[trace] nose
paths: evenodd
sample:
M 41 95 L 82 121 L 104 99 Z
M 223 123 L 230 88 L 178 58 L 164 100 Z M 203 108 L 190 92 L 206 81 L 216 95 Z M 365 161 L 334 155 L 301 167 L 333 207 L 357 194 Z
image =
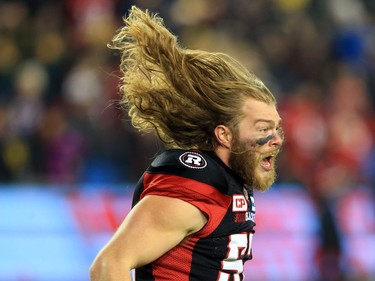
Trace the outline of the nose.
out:
M 270 142 L 270 146 L 279 146 L 279 147 L 283 144 L 284 140 L 284 134 L 282 130 L 278 131 L 276 131 L 276 133 L 272 136 L 274 136 L 271 140 Z

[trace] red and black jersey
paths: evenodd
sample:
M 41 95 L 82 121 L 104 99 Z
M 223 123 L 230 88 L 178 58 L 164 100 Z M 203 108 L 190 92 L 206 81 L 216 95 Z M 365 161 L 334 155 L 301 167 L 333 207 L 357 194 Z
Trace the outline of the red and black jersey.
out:
M 174 280 L 183 281 L 238 281 L 243 280 L 243 266 L 245 261 L 252 258 L 251 247 L 255 215 L 255 208 L 252 190 L 246 189 L 243 183 L 234 172 L 230 169 L 218 158 L 214 152 L 176 150 L 168 150 L 157 157 L 146 171 L 136 186 L 133 201 L 133 206 L 144 197 L 151 194 L 178 198 L 192 204 L 201 210 L 207 216 L 207 223 L 200 231 L 188 237 L 178 245 L 153 262 L 139 268 L 135 269 L 135 281 L 144 281 Z

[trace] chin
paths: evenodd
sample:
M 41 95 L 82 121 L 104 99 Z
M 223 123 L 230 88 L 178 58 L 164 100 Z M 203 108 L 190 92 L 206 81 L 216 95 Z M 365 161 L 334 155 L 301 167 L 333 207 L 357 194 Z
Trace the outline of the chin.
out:
M 253 185 L 254 189 L 264 192 L 268 190 L 272 186 L 276 179 L 276 174 L 274 170 L 270 171 L 265 173 L 264 170 L 261 175 L 256 175 Z
M 269 190 L 270 189 L 272 185 L 267 185 L 261 186 L 257 185 L 259 186 L 254 186 L 254 189 L 261 192 L 265 192 Z

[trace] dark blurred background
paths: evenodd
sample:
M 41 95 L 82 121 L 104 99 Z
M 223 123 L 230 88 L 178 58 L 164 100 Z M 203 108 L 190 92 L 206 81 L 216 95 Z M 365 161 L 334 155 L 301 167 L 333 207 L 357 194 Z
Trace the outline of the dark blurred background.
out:
M 375 0 L 145 0 L 131 1 L 109 0 L 52 0 L 12 1 L 0 0 L 0 179 L 4 205 L 0 205 L 0 232 L 3 238 L 14 230 L 4 221 L 24 220 L 21 198 L 26 190 L 42 188 L 44 194 L 66 192 L 60 196 L 76 203 L 76 197 L 85 196 L 80 206 L 100 204 L 92 198 L 115 187 L 130 189 L 156 154 L 163 148 L 153 136 L 140 134 L 133 129 L 127 118 L 115 105 L 118 98 L 118 55 L 106 46 L 132 4 L 157 12 L 164 18 L 166 25 L 186 47 L 225 52 L 237 58 L 262 79 L 277 97 L 286 135 L 286 144 L 278 163 L 279 179 L 269 197 L 277 195 L 277 189 L 292 189 L 288 196 L 302 192 L 313 209 L 318 231 L 314 236 L 317 240 L 311 254 L 314 265 L 309 280 L 375 280 L 375 209 L 374 205 L 375 165 Z M 17 275 L 13 272 L 27 272 L 14 262 L 8 271 L 1 267 L 0 280 L 82 280 L 81 277 L 47 278 L 32 272 Z M 270 274 L 257 280 L 302 280 L 295 276 Z M 5 261 L 10 253 L 2 252 L 0 260 Z M 281 197 L 274 200 L 278 204 L 289 198 Z M 290 213 L 299 212 L 298 206 L 291 208 Z M 105 240 L 94 243 L 98 249 Z M 15 251 L 9 242 L 6 250 Z M 20 204 L 5 200 L 8 196 Z M 90 261 L 94 251 L 85 258 Z M 116 221 L 108 233 L 115 229 Z M 121 193 L 120 198 L 129 196 Z

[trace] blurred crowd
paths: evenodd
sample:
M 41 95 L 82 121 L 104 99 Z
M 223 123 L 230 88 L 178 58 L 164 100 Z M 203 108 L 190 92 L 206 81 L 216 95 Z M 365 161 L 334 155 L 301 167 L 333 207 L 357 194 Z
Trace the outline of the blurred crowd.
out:
M 349 189 L 364 185 L 375 186 L 375 2 L 371 0 L 139 0 L 132 1 L 114 0 L 39 0 L 30 1 L 0 0 L 0 182 L 14 182 L 61 183 L 116 183 L 136 181 L 153 157 L 162 147 L 153 136 L 137 134 L 126 117 L 117 107 L 118 93 L 118 70 L 119 55 L 106 47 L 132 3 L 157 13 L 163 17 L 168 28 L 177 35 L 182 44 L 187 47 L 226 52 L 237 58 L 262 79 L 277 97 L 286 135 L 286 144 L 278 164 L 279 182 L 295 182 L 305 187 L 321 205 L 324 214 L 327 202 Z
M 286 147 L 279 165 L 280 181 L 301 182 L 321 193 L 332 192 L 352 182 L 373 182 L 375 177 L 374 142 L 375 126 L 373 113 L 375 82 L 375 7 L 374 1 L 344 0 L 255 0 L 245 0 L 146 0 L 130 1 L 108 0 L 65 0 L 11 1 L 1 0 L 0 8 L 0 180 L 4 182 L 40 182 L 55 183 L 136 181 L 152 158 L 162 147 L 152 136 L 140 135 L 133 130 L 126 117 L 116 106 L 118 77 L 117 66 L 120 57 L 106 46 L 132 4 L 157 12 L 164 18 L 167 25 L 186 47 L 226 52 L 241 60 L 267 84 L 278 98 L 287 137 Z
M 116 106 L 118 77 L 117 67 L 120 56 L 106 47 L 132 3 L 157 12 L 164 18 L 167 25 L 186 47 L 226 52 L 238 58 L 264 81 L 278 98 L 287 138 L 286 145 L 279 163 L 279 181 L 299 182 L 319 193 L 333 193 L 354 182 L 374 182 L 375 167 L 374 133 L 375 47 L 375 5 L 373 1 L 345 0 L 237 0 L 160 0 L 118 1 L 114 0 L 18 1 L 0 1 L 0 7 L 0 181 L 5 182 L 119 182 L 136 180 L 152 157 L 162 148 L 152 136 L 139 135 L 130 125 L 126 117 Z

